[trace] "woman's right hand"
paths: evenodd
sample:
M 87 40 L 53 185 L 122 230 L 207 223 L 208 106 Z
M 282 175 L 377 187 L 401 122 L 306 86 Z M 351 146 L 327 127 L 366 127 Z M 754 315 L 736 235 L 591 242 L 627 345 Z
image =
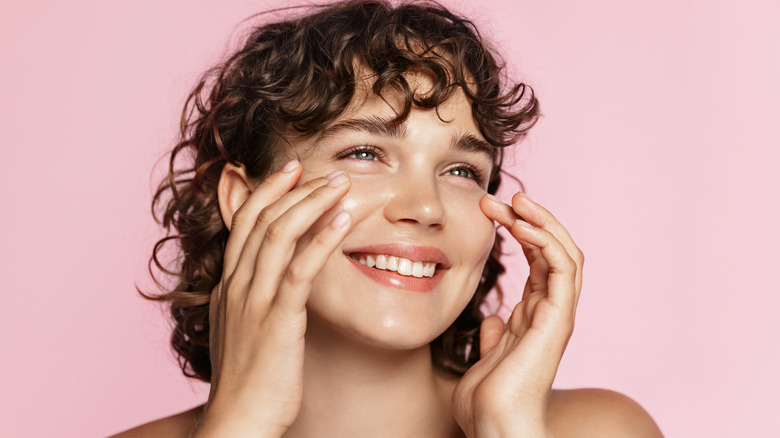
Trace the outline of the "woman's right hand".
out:
M 212 374 L 210 395 L 200 422 L 192 437 L 259 436 L 280 437 L 297 417 L 302 401 L 304 343 L 307 320 L 306 305 L 314 278 L 343 239 L 351 225 L 351 218 L 347 212 L 341 211 L 319 230 L 314 225 L 336 205 L 349 189 L 349 178 L 342 172 L 335 172 L 327 177 L 315 179 L 295 187 L 302 173 L 301 164 L 294 160 L 261 183 L 234 214 L 225 253 L 222 279 L 212 293 L 209 313 Z

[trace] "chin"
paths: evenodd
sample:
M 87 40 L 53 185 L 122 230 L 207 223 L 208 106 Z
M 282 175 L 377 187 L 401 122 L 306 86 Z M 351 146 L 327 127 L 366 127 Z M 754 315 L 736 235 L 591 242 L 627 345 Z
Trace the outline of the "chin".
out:
M 447 329 L 452 321 L 437 323 L 427 314 L 427 318 L 419 312 L 400 310 L 396 312 L 379 310 L 373 311 L 366 309 L 350 314 L 342 314 L 334 317 L 333 312 L 320 312 L 313 306 L 309 306 L 310 328 L 319 331 L 321 335 L 330 332 L 328 338 L 335 341 L 334 336 L 366 346 L 390 350 L 413 350 L 426 346 Z
M 363 273 L 358 264 L 341 254 L 335 254 L 331 261 L 315 279 L 307 305 L 309 316 L 308 341 L 316 341 L 325 345 L 340 341 L 389 350 L 412 350 L 425 347 L 450 327 L 472 298 L 482 272 L 482 264 L 465 269 L 446 270 L 431 289 L 421 292 L 413 288 L 402 288 L 407 284 L 401 283 L 396 288 Z
M 427 345 L 446 330 L 448 326 L 438 327 L 433 324 L 419 321 L 410 321 L 408 316 L 385 313 L 378 315 L 373 312 L 364 312 L 345 318 L 331 319 L 330 315 L 323 315 L 309 309 L 311 328 L 324 332 L 330 332 L 330 339 L 334 341 L 333 336 L 338 336 L 346 340 L 372 347 L 390 350 L 413 350 Z

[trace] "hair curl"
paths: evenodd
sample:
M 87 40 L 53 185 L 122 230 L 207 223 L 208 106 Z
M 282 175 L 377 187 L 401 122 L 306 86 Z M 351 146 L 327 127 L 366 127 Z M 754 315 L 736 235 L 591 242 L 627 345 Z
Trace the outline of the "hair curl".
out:
M 248 35 L 242 48 L 222 63 L 206 72 L 191 92 L 184 107 L 180 127 L 180 139 L 171 152 L 167 177 L 160 183 L 152 202 L 153 215 L 169 231 L 167 236 L 156 243 L 149 263 L 150 273 L 164 293 L 146 298 L 169 303 L 174 325 L 171 341 L 185 375 L 207 381 L 211 379 L 209 352 L 209 295 L 222 276 L 223 257 L 229 233 L 222 220 L 217 197 L 217 186 L 224 164 L 244 166 L 249 177 L 261 179 L 270 175 L 286 132 L 293 130 L 305 136 L 324 129 L 345 111 L 355 95 L 357 69 L 367 67 L 372 74 L 374 94 L 390 90 L 403 98 L 403 110 L 397 113 L 396 122 L 404 121 L 413 107 L 436 108 L 460 88 L 472 102 L 472 113 L 484 138 L 498 149 L 487 192 L 495 193 L 501 180 L 502 147 L 517 142 L 536 121 L 540 110 L 531 88 L 520 82 L 507 87 L 502 61 L 486 44 L 473 23 L 432 2 L 394 5 L 382 0 L 352 0 L 317 8 L 313 13 L 257 27 Z M 430 344 L 434 363 L 440 369 L 460 376 L 477 361 L 479 352 L 479 329 L 483 316 L 479 308 L 505 269 L 499 260 L 501 236 L 497 237 L 474 296 L 455 322 Z M 423 96 L 415 94 L 403 75 L 411 70 L 428 72 L 434 84 Z M 165 267 L 161 253 L 167 243 L 178 243 L 179 257 L 175 267 Z M 175 287 L 166 291 L 154 268 L 175 279 Z M 155 212 L 162 205 L 162 216 Z

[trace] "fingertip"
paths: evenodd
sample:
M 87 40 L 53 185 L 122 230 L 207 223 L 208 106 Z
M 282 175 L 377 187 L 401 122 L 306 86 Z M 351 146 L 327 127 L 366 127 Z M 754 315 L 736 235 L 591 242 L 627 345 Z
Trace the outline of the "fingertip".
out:
M 513 195 L 512 199 L 512 203 L 524 201 L 533 203 L 533 202 L 528 195 L 522 192 L 517 192 Z
M 486 202 L 496 203 L 500 203 L 500 202 L 494 195 L 490 193 L 486 193 L 482 198 L 481 201 Z
M 503 330 L 504 323 L 502 318 L 498 314 L 493 314 L 484 318 L 482 322 L 483 326 L 489 326 L 492 328 L 499 328 Z
M 331 226 L 335 229 L 342 229 L 347 227 L 351 221 L 351 215 L 346 211 L 342 211 L 335 216 L 331 222 Z
M 300 162 L 296 159 L 293 159 L 285 164 L 281 170 L 281 172 L 286 173 L 292 173 L 300 166 Z
M 519 216 L 513 211 L 512 207 L 500 201 L 494 197 L 489 198 L 486 194 L 480 202 L 480 206 L 483 212 L 488 218 L 493 220 L 505 228 L 510 229 L 512 225 L 512 222 Z
M 299 160 L 294 159 L 289 161 L 281 168 L 272 172 L 267 178 L 258 178 L 254 180 L 254 184 L 251 190 L 254 193 L 259 187 L 276 187 L 285 186 L 287 191 L 298 185 L 299 182 L 302 175 L 302 166 Z
M 342 170 L 338 170 L 333 172 L 326 176 L 327 181 L 327 186 L 332 187 L 339 187 L 345 185 L 351 185 L 351 180 L 348 174 Z

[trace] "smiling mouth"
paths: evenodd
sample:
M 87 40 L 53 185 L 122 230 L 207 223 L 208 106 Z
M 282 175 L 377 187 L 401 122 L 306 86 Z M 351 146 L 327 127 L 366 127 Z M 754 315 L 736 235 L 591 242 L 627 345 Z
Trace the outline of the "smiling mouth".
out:
M 420 278 L 425 277 L 429 278 L 434 276 L 438 263 L 432 262 L 414 261 L 401 257 L 379 254 L 351 254 L 350 257 L 357 262 L 370 268 L 395 272 L 400 275 Z

